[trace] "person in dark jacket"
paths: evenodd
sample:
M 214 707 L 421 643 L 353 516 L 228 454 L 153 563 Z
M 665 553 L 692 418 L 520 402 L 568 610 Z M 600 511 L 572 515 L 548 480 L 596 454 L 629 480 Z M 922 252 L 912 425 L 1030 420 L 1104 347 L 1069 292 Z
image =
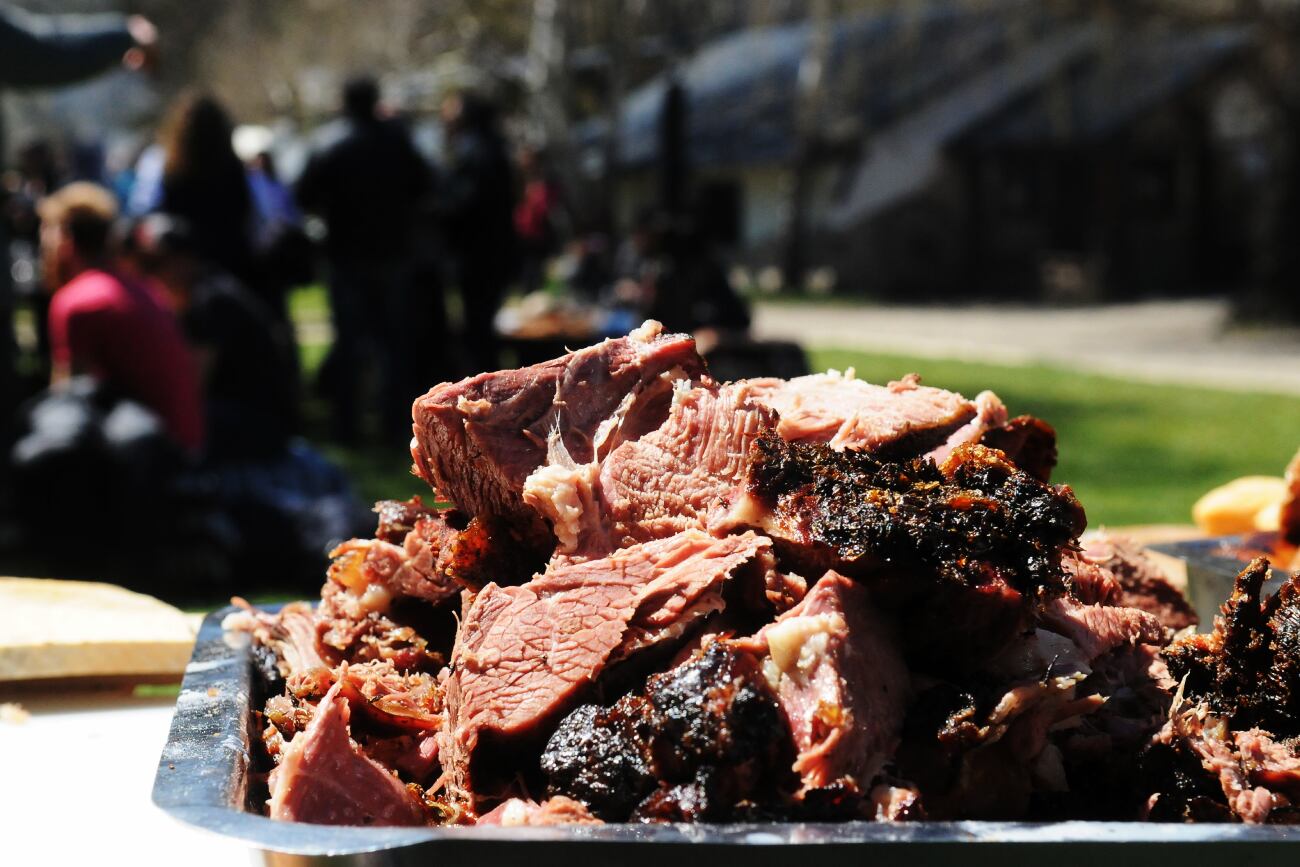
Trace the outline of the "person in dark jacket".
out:
M 0 3 L 0 90 L 7 87 L 47 87 L 74 83 L 101 73 L 119 64 L 135 69 L 145 68 L 151 60 L 157 34 L 152 24 L 142 16 L 64 16 L 54 17 L 30 15 L 6 3 Z M 9 256 L 9 241 L 5 227 L 0 220 L 0 417 L 6 417 L 17 397 L 14 379 L 16 344 L 13 332 L 13 297 Z M 5 152 L 2 105 L 0 107 L 0 170 Z
M 508 282 L 516 272 L 517 255 L 514 222 L 514 186 L 511 163 L 504 138 L 498 129 L 492 104 L 468 94 L 454 94 L 444 100 L 441 111 L 447 142 L 447 164 L 437 200 L 463 304 L 467 354 L 475 372 L 499 369 L 498 348 L 493 322 Z
M 159 137 L 165 154 L 159 211 L 184 219 L 191 228 L 198 251 L 210 261 L 248 284 L 252 275 L 253 204 L 243 163 L 235 153 L 232 142 L 233 125 L 226 111 L 214 97 L 200 93 L 186 93 L 172 105 Z
M 336 437 L 343 442 L 355 441 L 360 435 L 360 391 L 362 368 L 369 357 L 377 356 L 381 370 L 380 423 L 385 435 L 409 438 L 409 405 L 423 384 L 414 381 L 411 287 L 412 235 L 419 205 L 430 187 L 430 171 L 401 123 L 380 116 L 378 86 L 372 78 L 352 78 L 344 87 L 342 116 L 324 130 L 297 184 L 296 193 L 302 208 L 323 218 L 327 228 L 325 248 L 335 341 L 326 364 Z

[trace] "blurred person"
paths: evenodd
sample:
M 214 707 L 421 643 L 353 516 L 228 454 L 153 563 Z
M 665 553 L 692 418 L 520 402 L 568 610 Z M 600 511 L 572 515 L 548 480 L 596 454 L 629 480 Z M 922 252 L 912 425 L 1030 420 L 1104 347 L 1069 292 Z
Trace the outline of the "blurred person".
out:
M 160 131 L 160 141 L 164 154 L 158 210 L 184 218 L 191 227 L 199 251 L 206 257 L 243 281 L 248 282 L 253 274 L 253 203 L 243 163 L 235 153 L 232 142 L 233 125 L 226 111 L 215 98 L 207 94 L 192 92 L 180 96 L 172 105 Z
M 263 147 L 256 149 L 245 161 L 248 182 L 253 204 L 254 225 L 253 238 L 256 278 L 253 289 L 274 317 L 289 343 L 295 343 L 288 308 L 288 293 L 294 287 L 311 283 L 315 276 L 315 248 L 304 228 L 303 217 L 291 189 L 279 179 L 271 152 Z
M 0 3 L 0 93 L 6 87 L 47 87 L 74 83 L 101 73 L 119 64 L 131 69 L 144 69 L 152 64 L 157 38 L 156 30 L 148 19 L 137 15 L 60 16 L 56 17 L 31 15 L 7 3 Z M 7 415 L 17 396 L 14 367 L 16 347 L 12 326 L 13 306 L 9 245 L 4 223 L 0 219 L 0 411 Z M 0 104 L 0 169 L 6 152 L 3 127 L 3 108 Z
M 73 182 L 40 202 L 41 222 L 41 248 L 46 284 L 55 287 L 49 310 L 49 328 L 52 352 L 51 386 L 57 388 L 75 375 L 86 374 L 116 395 L 136 401 L 159 416 L 172 440 L 187 453 L 196 454 L 203 445 L 203 424 L 196 368 L 176 318 L 152 289 L 120 273 L 112 262 L 109 241 L 118 206 L 107 189 L 87 182 Z
M 203 397 L 206 426 L 205 457 L 213 462 L 265 459 L 283 451 L 295 429 L 296 395 L 292 347 L 283 339 L 272 312 L 242 284 L 201 255 L 190 227 L 183 219 L 160 213 L 141 219 L 132 230 L 132 257 L 140 270 L 166 291 L 196 359 Z
M 500 366 L 494 320 L 508 283 L 515 272 L 516 257 L 512 171 L 506 145 L 497 125 L 494 105 L 472 94 L 451 94 L 443 101 L 439 114 L 444 125 L 447 154 L 444 178 L 439 190 L 438 206 L 463 305 L 467 355 L 475 371 L 494 370 Z
M 744 333 L 751 323 L 748 306 L 731 285 L 726 270 L 716 254 L 708 236 L 693 224 L 674 226 L 655 240 L 655 248 L 661 256 L 651 282 L 648 316 L 663 322 L 666 329 L 698 334 L 707 331 L 710 341 L 720 332 Z
M 519 246 L 521 283 L 526 291 L 533 291 L 541 287 L 545 280 L 547 260 L 557 252 L 566 233 L 562 228 L 565 222 L 561 192 L 558 184 L 548 170 L 544 153 L 536 147 L 525 145 L 519 149 L 517 160 L 522 183 L 521 193 L 513 215 L 515 231 Z
M 378 84 L 365 76 L 350 79 L 343 88 L 341 117 L 323 129 L 295 189 L 301 207 L 322 217 L 328 230 L 324 245 L 335 340 L 324 366 L 325 388 L 332 402 L 334 436 L 344 443 L 356 442 L 360 436 L 360 392 L 364 363 L 377 356 L 381 385 L 378 397 L 380 425 L 385 437 L 409 439 L 410 403 L 422 385 L 413 376 L 415 350 L 412 323 L 412 236 L 419 206 L 430 187 L 430 171 L 401 123 L 380 115 Z

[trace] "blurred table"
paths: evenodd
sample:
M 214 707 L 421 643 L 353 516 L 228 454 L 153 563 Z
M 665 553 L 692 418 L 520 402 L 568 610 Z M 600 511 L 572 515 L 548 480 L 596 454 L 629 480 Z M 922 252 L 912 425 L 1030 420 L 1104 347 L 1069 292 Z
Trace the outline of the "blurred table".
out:
M 0 861 L 10 864 L 94 864 L 98 863 L 181 864 L 191 867 L 250 864 L 254 859 L 245 845 L 182 825 L 154 807 L 151 801 L 153 778 L 171 720 L 175 697 L 142 698 L 123 693 L 74 692 L 34 694 L 0 694 L 0 702 L 17 702 L 30 716 L 18 722 L 0 718 L 0 826 L 4 831 Z

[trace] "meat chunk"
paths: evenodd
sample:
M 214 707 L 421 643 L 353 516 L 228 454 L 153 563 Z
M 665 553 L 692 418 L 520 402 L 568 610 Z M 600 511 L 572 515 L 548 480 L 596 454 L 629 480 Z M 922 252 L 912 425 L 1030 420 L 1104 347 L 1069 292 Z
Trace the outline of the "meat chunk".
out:
M 794 757 L 784 716 L 755 656 L 723 642 L 714 642 L 682 665 L 649 679 L 644 691 L 627 695 L 608 709 L 586 704 L 569 714 L 555 731 L 542 756 L 540 766 L 550 780 L 550 793 L 576 799 L 605 821 L 720 821 L 741 818 L 778 803 L 797 784 L 790 769 Z
M 1119 605 L 1140 609 L 1154 616 L 1164 627 L 1177 631 L 1196 624 L 1198 619 L 1194 609 L 1183 594 L 1170 581 L 1163 571 L 1143 553 L 1141 546 L 1128 539 L 1103 533 L 1089 534 L 1082 539 L 1083 550 L 1066 558 L 1066 567 L 1071 573 L 1077 596 L 1085 603 Z
M 789 722 L 797 754 L 793 769 L 800 775 L 805 789 L 821 788 L 840 783 L 865 794 L 874 776 L 892 755 L 901 732 L 909 691 L 909 675 L 890 625 L 875 609 L 865 588 L 836 573 L 828 571 L 800 603 L 744 644 L 764 654 L 764 672 L 773 687 Z
M 1086 520 L 1070 489 L 1045 485 L 1009 464 L 998 452 L 974 444 L 958 447 L 940 469 L 929 461 L 883 462 L 865 453 L 837 452 L 824 445 L 790 444 L 768 434 L 752 445 L 747 475 L 720 527 L 755 527 L 771 537 L 783 566 L 806 575 L 832 569 L 868 583 L 885 608 L 905 607 L 903 634 L 912 653 L 944 660 L 950 667 L 956 647 L 963 662 L 973 662 L 1001 646 L 1029 617 L 1032 599 L 1064 591 L 1063 552 L 1073 545 Z M 920 598 L 925 604 L 907 605 Z
M 989 390 L 978 393 L 974 401 L 976 413 L 972 419 L 952 433 L 942 445 L 930 451 L 927 455 L 939 464 L 943 463 L 956 447 L 962 445 L 980 442 L 986 433 L 1007 424 L 1008 410 L 998 396 Z
M 400 545 L 421 518 L 436 514 L 435 510 L 425 506 L 421 497 L 416 496 L 406 501 L 386 500 L 375 503 L 374 510 L 378 517 L 375 539 Z
M 564 448 L 577 465 L 595 461 L 598 443 L 612 435 L 609 424 L 629 396 L 647 390 L 663 389 L 664 379 L 701 377 L 706 371 L 690 336 L 663 334 L 658 323 L 648 322 L 627 337 L 604 342 L 528 368 L 484 374 L 435 387 L 415 402 L 412 453 L 417 474 L 471 517 L 495 517 L 514 525 L 544 560 L 554 545 L 554 536 L 539 514 L 522 499 L 525 479 L 546 461 L 548 435 L 556 428 Z
M 774 423 L 771 414 L 754 404 L 750 387 L 743 383 L 720 386 L 678 387 L 668 418 L 659 429 L 617 447 L 602 464 L 600 475 L 600 500 L 608 522 L 609 544 L 614 547 L 661 538 L 692 528 L 705 529 L 714 515 L 720 512 L 730 490 L 743 476 L 751 443 Z
M 1234 590 L 1210 634 L 1188 635 L 1173 643 L 1164 653 L 1172 677 L 1181 686 L 1169 721 L 1144 759 L 1152 819 L 1236 819 L 1250 823 L 1300 820 L 1294 799 L 1300 796 L 1300 758 L 1293 745 L 1300 734 L 1300 575 L 1289 577 L 1272 597 L 1260 599 L 1270 564 L 1261 557 L 1237 575 Z
M 977 417 L 977 406 L 958 394 L 920 385 L 919 375 L 911 374 L 886 386 L 870 384 L 856 378 L 852 373 L 831 372 L 789 379 L 756 379 L 745 381 L 755 402 L 774 411 L 779 417 L 778 434 L 788 442 L 825 444 L 836 450 L 862 450 L 889 457 L 915 457 L 944 444 L 952 434 Z
M 1056 432 L 1052 426 L 1033 416 L 1023 415 L 1014 418 L 1001 425 L 992 427 L 982 433 L 978 442 L 983 445 L 1000 450 L 1019 468 L 1040 481 L 1047 482 L 1057 462 Z
M 1162 646 L 1167 642 L 1167 632 L 1154 616 L 1142 610 L 1118 605 L 1083 604 L 1067 595 L 1047 601 L 1040 609 L 1041 622 L 1049 629 L 1071 639 L 1089 662 L 1117 648 L 1146 644 Z
M 269 808 L 272 819 L 334 825 L 420 825 L 425 823 L 425 812 L 419 800 L 398 779 L 360 751 L 349 735 L 350 707 L 340 694 L 343 687 L 341 680 L 326 693 L 307 728 L 292 739 L 284 749 L 280 763 L 271 775 Z
M 1236 577 L 1234 590 L 1210 634 L 1189 635 L 1173 643 L 1164 653 L 1172 676 L 1177 682 L 1185 680 L 1184 691 L 1189 700 L 1205 702 L 1211 711 L 1225 719 L 1234 731 L 1258 726 L 1285 737 L 1300 735 L 1300 575 L 1291 575 L 1273 596 L 1261 601 L 1262 588 L 1269 572 L 1269 562 L 1261 558 L 1255 560 Z
M 540 803 L 518 798 L 511 798 L 478 819 L 477 825 L 509 827 L 529 826 L 533 827 L 574 824 L 602 824 L 581 803 L 562 796 L 557 796 Z
M 281 678 L 288 679 L 318 668 L 328 668 L 334 662 L 325 658 L 327 650 L 322 644 L 315 615 L 309 604 L 297 602 L 287 604 L 274 614 L 256 610 L 243 599 L 237 598 L 231 601 L 240 609 L 227 617 L 223 624 L 224 629 L 249 633 L 257 644 L 273 651 Z
M 771 543 L 751 533 L 718 539 L 695 531 L 619 551 L 607 558 L 556 568 L 520 587 L 487 586 L 476 596 L 463 617 L 452 659 L 446 690 L 449 721 L 442 748 L 444 765 L 453 790 L 489 795 L 493 770 L 473 767 L 482 742 L 526 742 L 547 737 L 550 727 L 609 666 L 656 645 L 674 642 L 704 615 L 721 609 L 723 583 L 748 567 L 761 572 L 752 578 L 762 586 L 771 559 L 764 557 Z

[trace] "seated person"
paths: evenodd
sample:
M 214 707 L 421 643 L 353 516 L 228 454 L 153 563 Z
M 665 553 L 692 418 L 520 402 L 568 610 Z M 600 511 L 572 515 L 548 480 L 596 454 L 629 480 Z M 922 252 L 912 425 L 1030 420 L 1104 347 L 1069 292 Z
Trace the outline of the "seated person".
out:
M 197 370 L 176 318 L 152 289 L 118 272 L 111 263 L 109 238 L 118 207 L 107 189 L 81 181 L 67 186 L 40 202 L 41 249 L 46 285 L 56 287 L 48 310 L 52 368 L 51 383 L 55 389 L 75 374 L 87 374 L 118 397 L 129 399 L 156 413 L 172 441 L 189 455 L 197 454 L 203 446 L 204 429 Z
M 130 233 L 131 258 L 140 272 L 161 288 L 173 307 L 198 362 L 207 428 L 207 456 L 212 462 L 268 458 L 283 452 L 295 427 L 296 380 L 291 347 L 267 305 L 231 275 L 205 260 L 198 252 L 191 229 L 185 219 L 159 213 L 143 218 Z

